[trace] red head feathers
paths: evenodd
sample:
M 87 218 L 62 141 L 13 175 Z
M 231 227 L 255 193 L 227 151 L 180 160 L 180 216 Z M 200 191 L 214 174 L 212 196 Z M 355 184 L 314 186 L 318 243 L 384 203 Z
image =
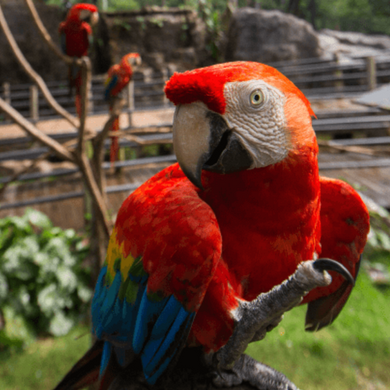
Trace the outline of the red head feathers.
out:
M 67 20 L 69 20 L 77 21 L 81 22 L 80 14 L 84 11 L 88 11 L 92 13 L 98 12 L 98 8 L 95 5 L 87 3 L 81 3 L 74 5 L 69 11 L 67 16 Z
M 260 63 L 252 62 L 245 62 L 237 61 L 193 70 L 182 73 L 175 73 L 167 83 L 165 89 L 166 96 L 176 105 L 181 104 L 189 104 L 196 101 L 201 101 L 206 104 L 209 109 L 220 114 L 224 114 L 226 106 L 224 95 L 224 85 L 229 82 L 253 80 L 254 79 L 260 79 L 273 86 L 278 88 L 287 95 L 293 94 L 301 99 L 309 110 L 310 115 L 314 115 L 309 102 L 300 90 L 288 79 L 277 70 L 269 66 Z

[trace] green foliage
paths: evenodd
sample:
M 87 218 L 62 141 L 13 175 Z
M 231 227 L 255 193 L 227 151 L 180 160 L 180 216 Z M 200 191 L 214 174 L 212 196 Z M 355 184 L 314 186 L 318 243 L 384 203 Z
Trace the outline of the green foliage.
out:
M 91 345 L 90 330 L 88 327 L 78 325 L 71 330 L 68 335 L 60 337 L 40 339 L 30 344 L 24 349 L 11 349 L 0 351 L 0 389 L 5 390 L 34 390 L 53 389 L 77 360 L 86 352 Z
M 372 261 L 386 262 L 390 266 L 390 213 L 385 209 L 377 205 L 376 211 L 370 211 L 370 232 L 368 237 L 368 241 L 365 250 L 366 256 Z
M 86 311 L 87 305 L 91 298 L 91 292 L 87 285 L 89 278 L 89 271 L 80 266 L 88 251 L 88 247 L 82 238 L 71 229 L 65 230 L 53 226 L 47 216 L 33 209 L 28 209 L 23 217 L 8 217 L 0 220 L 0 307 L 5 320 L 5 328 L 0 331 L 0 345 L 19 345 L 21 341 L 28 341 L 38 335 L 47 333 L 55 336 L 67 334 L 79 318 L 79 314 Z
M 359 389 L 387 389 L 390 385 L 390 371 L 385 368 L 390 359 L 390 313 L 387 309 L 390 302 L 390 291 L 373 285 L 363 269 L 358 278 L 357 283 L 345 307 L 333 324 L 316 333 L 304 332 L 304 322 L 306 306 L 298 307 L 287 313 L 278 327 L 267 335 L 265 339 L 259 342 L 250 344 L 246 352 L 258 360 L 282 372 L 300 388 L 317 390 L 334 389 L 340 390 Z

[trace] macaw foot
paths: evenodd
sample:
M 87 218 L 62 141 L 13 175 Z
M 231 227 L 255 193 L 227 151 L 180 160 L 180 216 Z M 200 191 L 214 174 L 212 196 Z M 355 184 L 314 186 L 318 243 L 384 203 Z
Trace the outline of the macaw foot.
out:
M 233 334 L 225 346 L 212 355 L 212 365 L 220 372 L 233 369 L 250 342 L 263 339 L 268 331 L 272 330 L 283 319 L 283 314 L 299 304 L 304 296 L 311 290 L 317 287 L 329 285 L 332 281 L 331 276 L 325 271 L 330 270 L 336 271 L 353 284 L 354 280 L 346 268 L 336 261 L 328 259 L 320 259 L 313 261 L 306 261 L 301 263 L 294 274 L 281 284 L 275 287 L 269 292 L 260 294 L 257 298 L 252 301 L 241 301 L 234 314 L 235 325 Z
M 229 387 L 238 386 L 244 382 L 248 383 L 257 389 L 262 390 L 298 390 L 298 388 L 281 373 L 264 364 L 259 362 L 247 355 L 243 354 L 235 363 L 231 370 L 219 372 L 215 371 L 214 375 L 213 382 L 216 387 Z

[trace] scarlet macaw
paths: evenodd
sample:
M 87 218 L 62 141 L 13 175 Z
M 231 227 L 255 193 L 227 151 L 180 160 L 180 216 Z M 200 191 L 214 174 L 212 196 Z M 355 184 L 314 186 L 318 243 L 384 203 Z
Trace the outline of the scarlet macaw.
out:
M 79 58 L 83 56 L 87 56 L 91 38 L 92 38 L 92 27 L 84 20 L 91 16 L 91 23 L 96 23 L 98 19 L 98 9 L 95 5 L 86 3 L 80 3 L 73 6 L 68 12 L 66 20 L 60 23 L 59 30 L 61 41 L 61 46 L 63 53 L 69 56 Z M 75 103 L 78 116 L 81 117 L 81 88 L 82 82 L 80 69 L 74 66 L 70 66 L 68 75 L 69 79 L 70 88 L 75 87 L 76 91 Z
M 106 262 L 100 273 L 92 305 L 93 334 L 99 339 L 56 389 L 76 388 L 99 376 L 97 372 L 100 363 L 101 389 L 106 389 L 112 380 L 115 364 L 130 370 L 133 360 L 140 358 L 147 383 L 154 384 L 184 347 L 201 346 L 209 364 L 219 372 L 213 382 L 220 386 L 236 385 L 245 380 L 262 389 L 297 388 L 281 374 L 242 354 L 249 342 L 261 339 L 280 322 L 283 313 L 299 303 L 305 294 L 304 302 L 308 303 L 307 330 L 316 330 L 331 323 L 340 312 L 351 291 L 351 283 L 343 280 L 356 278 L 369 227 L 368 212 L 360 197 L 347 183 L 319 176 L 317 160 L 318 147 L 311 122 L 312 111 L 309 102 L 296 86 L 272 67 L 253 62 L 232 62 L 174 74 L 165 87 L 166 96 L 176 105 L 173 127 L 174 148 L 179 162 L 163 170 L 133 192 L 120 208 L 108 248 Z M 332 273 L 332 282 L 326 270 L 336 269 L 339 274 Z M 318 259 L 319 255 L 336 260 Z
M 105 84 L 105 100 L 109 102 L 109 110 L 112 111 L 114 103 L 113 101 L 123 89 L 130 81 L 133 73 L 132 66 L 139 65 L 141 64 L 141 56 L 137 53 L 130 53 L 122 57 L 121 62 L 110 67 Z M 119 147 L 118 137 L 111 137 L 110 161 L 112 162 L 116 161 Z M 111 131 L 119 131 L 119 117 L 117 117 L 112 124 Z

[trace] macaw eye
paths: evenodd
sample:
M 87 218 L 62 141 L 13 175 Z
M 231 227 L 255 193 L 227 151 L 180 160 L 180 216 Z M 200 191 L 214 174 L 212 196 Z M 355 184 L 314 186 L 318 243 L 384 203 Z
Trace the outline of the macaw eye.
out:
M 252 106 L 258 106 L 263 104 L 264 102 L 264 95 L 262 91 L 257 89 L 252 92 L 250 96 L 250 102 Z

